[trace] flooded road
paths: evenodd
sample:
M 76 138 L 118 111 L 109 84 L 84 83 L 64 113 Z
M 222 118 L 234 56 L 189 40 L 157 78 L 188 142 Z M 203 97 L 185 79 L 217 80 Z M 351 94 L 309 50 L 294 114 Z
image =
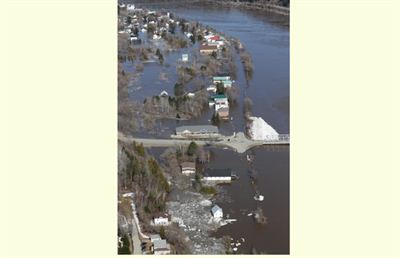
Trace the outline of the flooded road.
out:
M 239 154 L 229 150 L 212 149 L 212 159 L 208 167 L 215 168 L 231 168 L 239 175 L 239 179 L 231 184 L 222 187 L 222 192 L 217 198 L 216 203 L 223 208 L 225 214 L 239 221 L 220 228 L 214 235 L 218 237 L 228 235 L 237 240 L 243 237 L 245 241 L 238 249 L 238 253 L 251 253 L 254 249 L 258 252 L 273 254 L 289 254 L 289 147 L 263 147 L 249 151 L 254 157 L 252 167 L 256 172 L 255 188 L 249 174 L 249 165 L 246 160 L 246 154 Z M 208 25 L 223 33 L 240 39 L 253 58 L 254 70 L 252 80 L 246 82 L 239 59 L 237 62 L 238 74 L 236 82 L 239 86 L 241 99 L 245 96 L 251 97 L 253 104 L 253 115 L 261 117 L 280 134 L 290 133 L 289 128 L 289 27 L 284 25 L 280 18 L 273 15 L 262 14 L 252 11 L 245 11 L 226 8 L 168 6 L 164 5 L 150 7 L 159 9 L 166 8 L 181 17 Z M 225 134 L 229 134 L 235 131 L 244 131 L 245 124 L 242 108 L 242 100 L 231 109 L 232 121 L 221 125 L 220 130 Z M 211 113 L 207 112 L 199 118 L 188 121 L 169 121 L 162 123 L 160 135 L 169 136 L 177 125 L 192 124 L 209 124 Z M 251 216 L 246 215 L 255 210 L 259 205 L 269 221 L 264 225 L 256 224 Z M 255 189 L 258 189 L 265 198 L 262 202 L 254 201 Z M 165 87 L 173 88 L 174 78 L 170 78 L 170 82 Z M 155 95 L 162 88 L 154 89 Z M 156 85 L 154 78 L 149 83 Z M 149 78 L 155 77 L 149 71 Z

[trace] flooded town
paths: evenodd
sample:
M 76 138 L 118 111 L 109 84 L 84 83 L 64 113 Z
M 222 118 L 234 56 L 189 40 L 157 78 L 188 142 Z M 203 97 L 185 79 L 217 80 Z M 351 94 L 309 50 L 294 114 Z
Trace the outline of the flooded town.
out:
M 253 4 L 236 1 L 121 1 L 118 5 L 118 250 L 119 254 L 289 254 L 289 147 L 290 143 L 289 116 L 289 1 L 257 1 Z

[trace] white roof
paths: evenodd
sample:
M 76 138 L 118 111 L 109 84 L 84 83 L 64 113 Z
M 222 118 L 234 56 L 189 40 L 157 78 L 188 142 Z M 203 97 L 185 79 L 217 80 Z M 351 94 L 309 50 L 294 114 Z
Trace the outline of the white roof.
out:
M 164 89 L 159 95 L 161 96 L 165 95 L 168 96 L 169 95 Z
M 151 236 L 150 234 L 150 239 L 161 239 L 160 235 L 158 234 L 152 234 Z
M 221 209 L 218 205 L 215 205 L 211 210 L 214 215 L 217 211 L 222 211 L 222 207 Z

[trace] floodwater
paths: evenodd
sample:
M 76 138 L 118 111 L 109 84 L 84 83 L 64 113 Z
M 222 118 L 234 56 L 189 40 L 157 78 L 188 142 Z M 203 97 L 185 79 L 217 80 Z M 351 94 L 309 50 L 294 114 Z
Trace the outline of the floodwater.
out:
M 229 150 L 212 149 L 212 159 L 208 167 L 215 168 L 231 168 L 239 175 L 239 179 L 228 185 L 222 186 L 222 193 L 216 198 L 216 203 L 222 207 L 225 214 L 238 221 L 220 228 L 214 235 L 220 237 L 229 234 L 235 241 L 243 237 L 245 241 L 238 249 L 238 253 L 251 253 L 253 248 L 258 252 L 273 254 L 289 254 L 289 146 L 256 148 L 249 151 L 254 157 L 252 167 L 256 172 L 256 180 L 254 186 L 249 175 L 250 167 L 246 160 L 246 154 L 239 154 Z M 289 133 L 289 27 L 276 15 L 226 8 L 204 7 L 188 7 L 169 5 L 152 6 L 153 9 L 166 8 L 178 16 L 197 21 L 203 24 L 208 25 L 223 33 L 240 39 L 253 58 L 254 70 L 252 79 L 247 85 L 239 60 L 237 60 L 238 76 L 236 81 L 240 88 L 240 97 L 249 96 L 253 102 L 253 115 L 261 117 L 279 133 L 284 134 Z M 242 108 L 242 100 L 230 110 L 233 120 L 222 125 L 220 129 L 222 133 L 229 134 L 235 131 L 244 131 L 245 124 Z M 168 121 L 162 122 L 160 134 L 166 136 L 172 133 L 177 125 L 210 123 L 211 112 L 206 112 L 200 118 L 182 122 Z M 150 64 L 145 67 L 145 71 L 141 78 L 158 87 L 148 90 L 158 94 L 164 87 L 171 91 L 175 82 L 172 77 L 170 82 L 165 84 L 156 84 L 151 69 L 146 76 L 146 69 L 155 65 Z M 268 220 L 267 224 L 263 225 L 255 223 L 252 217 L 247 215 L 255 209 L 260 206 Z M 264 201 L 258 202 L 253 199 L 256 189 L 265 197 Z M 182 53 L 177 53 L 171 58 L 177 58 Z M 141 94 L 138 89 L 137 97 Z

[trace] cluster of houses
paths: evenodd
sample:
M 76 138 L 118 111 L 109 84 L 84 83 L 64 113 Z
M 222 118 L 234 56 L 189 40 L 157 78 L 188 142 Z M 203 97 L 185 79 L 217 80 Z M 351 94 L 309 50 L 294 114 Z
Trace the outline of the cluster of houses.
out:
M 163 255 L 170 254 L 171 252 L 170 244 L 168 244 L 166 240 L 161 238 L 162 237 L 158 234 L 153 234 L 149 236 L 149 237 L 151 245 L 151 252 L 156 255 Z M 152 224 L 155 226 L 166 226 L 170 225 L 171 221 L 170 215 L 166 213 L 164 214 L 159 214 L 153 217 Z
M 230 76 L 228 75 L 221 75 L 217 76 L 213 76 L 213 84 L 208 87 L 207 86 L 207 91 L 215 93 L 210 99 L 209 102 L 210 107 L 214 105 L 215 112 L 219 117 L 221 119 L 229 119 L 229 106 L 228 97 L 224 94 L 215 94 L 217 92 L 217 86 L 218 84 L 222 84 L 225 88 L 230 88 L 232 85 L 233 81 L 232 81 Z
M 139 31 L 144 33 L 150 30 L 150 27 L 152 27 L 152 36 L 153 40 L 157 40 L 162 38 L 162 33 L 171 31 L 175 24 L 178 25 L 180 21 L 174 21 L 170 13 L 165 11 L 158 12 L 152 11 L 135 8 L 135 4 L 119 4 L 119 10 L 126 10 L 129 15 L 123 18 L 124 29 L 120 30 L 119 29 L 119 33 L 125 33 L 129 34 L 130 41 L 134 44 L 142 44 L 142 39 L 140 38 Z
M 200 45 L 200 49 L 199 50 L 201 54 L 208 54 L 217 53 L 220 48 L 225 44 L 224 38 L 218 35 L 213 34 L 213 33 L 208 31 L 204 31 L 204 36 L 205 42 Z

